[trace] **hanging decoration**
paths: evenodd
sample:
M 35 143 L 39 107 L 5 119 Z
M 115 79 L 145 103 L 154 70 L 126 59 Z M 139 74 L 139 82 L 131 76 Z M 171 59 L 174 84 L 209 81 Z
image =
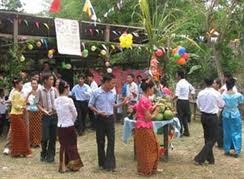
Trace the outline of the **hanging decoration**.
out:
M 48 49 L 48 58 L 51 59 L 53 58 L 53 55 L 55 51 L 54 49 L 50 49 L 49 51 Z
M 106 50 L 101 50 L 100 53 L 102 56 L 106 56 L 107 53 Z
M 189 59 L 189 54 L 187 53 L 185 48 L 180 46 L 178 46 L 178 47 L 172 50 L 172 52 L 173 56 L 176 61 L 177 64 L 181 65 L 185 65 L 187 62 L 188 57 Z
M 25 56 L 23 55 L 21 55 L 19 60 L 21 61 L 19 62 L 24 62 L 25 60 Z
M 82 52 L 82 57 L 87 58 L 89 53 L 89 51 L 85 48 Z
M 160 57 L 164 55 L 165 53 L 163 49 L 161 48 L 157 48 L 159 49 L 156 49 L 155 53 L 156 57 Z
M 152 80 L 159 81 L 160 75 L 160 70 L 158 65 L 159 63 L 154 53 L 153 54 L 150 61 L 149 73 L 152 77 L 154 79 Z
M 92 47 L 91 45 L 91 50 L 92 52 L 96 51 L 97 48 L 94 44 Z
M 123 48 L 131 48 L 133 43 L 133 35 L 129 33 L 130 34 L 124 33 L 119 37 L 120 45 L 120 47 Z
M 112 71 L 112 68 L 107 68 L 107 73 L 112 73 L 113 69 Z
M 90 18 L 92 20 L 96 22 L 97 21 L 97 17 L 94 9 L 90 1 L 91 0 L 85 0 L 85 3 L 83 8 L 83 12 L 86 12 Z
M 65 67 L 66 69 L 70 70 L 72 67 L 72 65 L 70 64 L 66 64 Z
M 105 64 L 106 67 L 109 67 L 110 65 L 109 61 L 106 61 Z
M 33 49 L 33 45 L 29 43 L 27 46 L 29 50 L 32 50 Z

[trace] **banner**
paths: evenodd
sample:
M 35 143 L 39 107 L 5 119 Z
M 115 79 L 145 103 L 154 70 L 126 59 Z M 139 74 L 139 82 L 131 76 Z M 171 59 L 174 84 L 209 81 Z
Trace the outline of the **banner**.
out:
M 58 51 L 60 54 L 75 55 L 81 56 L 80 38 L 79 29 L 79 25 L 78 21 L 74 20 L 64 19 L 59 18 L 55 18 L 55 26 L 57 43 Z

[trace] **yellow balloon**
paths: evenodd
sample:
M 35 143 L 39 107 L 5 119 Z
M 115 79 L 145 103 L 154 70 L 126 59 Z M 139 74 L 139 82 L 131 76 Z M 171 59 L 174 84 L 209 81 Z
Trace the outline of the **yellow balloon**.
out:
M 132 39 L 133 39 L 133 38 L 132 34 L 128 34 L 127 37 L 127 38 Z

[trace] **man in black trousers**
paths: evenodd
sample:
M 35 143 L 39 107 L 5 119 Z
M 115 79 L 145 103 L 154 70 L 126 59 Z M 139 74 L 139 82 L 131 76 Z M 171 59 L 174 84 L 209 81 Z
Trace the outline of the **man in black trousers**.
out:
M 176 107 L 178 116 L 181 124 L 181 135 L 188 136 L 190 136 L 189 128 L 188 127 L 188 123 L 191 119 L 191 113 L 189 99 L 189 95 L 195 93 L 195 90 L 193 86 L 185 79 L 185 75 L 183 71 L 178 71 L 177 74 L 177 79 L 179 80 L 176 86 L 175 96 L 174 96 L 173 100 L 177 99 Z
M 89 108 L 95 113 L 96 117 L 96 139 L 98 151 L 98 161 L 99 167 L 108 171 L 115 171 L 116 166 L 116 162 L 114 153 L 115 137 L 115 124 L 114 111 L 114 107 L 119 107 L 123 105 L 127 99 L 127 97 L 122 103 L 118 104 L 115 104 L 116 97 L 114 92 L 111 90 L 114 88 L 115 84 L 115 77 L 111 74 L 104 74 L 102 82 L 102 86 L 93 92 L 89 102 Z M 105 139 L 106 135 L 108 140 L 107 145 L 107 149 L 105 153 Z
M 199 154 L 195 156 L 194 160 L 195 164 L 200 165 L 204 163 L 207 160 L 209 164 L 214 164 L 215 162 L 213 151 L 212 149 L 217 139 L 218 118 L 217 113 L 219 112 L 219 108 L 225 107 L 224 106 L 224 102 L 219 92 L 215 90 L 212 86 L 213 82 L 213 79 L 209 78 L 208 78 L 204 80 L 206 84 L 206 88 L 203 90 L 199 92 L 197 99 L 197 105 L 199 109 L 201 112 L 201 122 L 203 127 L 205 144 Z

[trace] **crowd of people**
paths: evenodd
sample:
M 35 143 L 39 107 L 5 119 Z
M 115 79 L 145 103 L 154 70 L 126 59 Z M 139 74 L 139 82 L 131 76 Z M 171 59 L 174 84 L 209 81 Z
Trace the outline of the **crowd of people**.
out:
M 109 171 L 115 171 L 116 167 L 116 159 L 114 151 L 115 141 L 115 123 L 118 111 L 122 113 L 121 118 L 130 115 L 136 120 L 134 135 L 138 174 L 148 176 L 159 171 L 158 164 L 160 153 L 159 145 L 152 126 L 152 120 L 159 112 L 157 105 L 153 103 L 152 96 L 168 96 L 172 101 L 176 102 L 176 112 L 181 124 L 181 137 L 190 137 L 190 130 L 188 125 L 191 121 L 190 98 L 197 92 L 192 84 L 186 80 L 184 71 L 177 71 L 177 78 L 178 81 L 174 92 L 168 88 L 167 80 L 163 78 L 157 83 L 150 78 L 140 75 L 136 76 L 129 74 L 120 94 L 116 93 L 116 79 L 114 75 L 110 73 L 104 75 L 100 84 L 97 84 L 92 73 L 78 75 L 78 82 L 71 89 L 67 82 L 63 80 L 52 72 L 47 67 L 40 73 L 32 73 L 30 79 L 23 84 L 23 79 L 18 77 L 13 80 L 13 88 L 6 98 L 3 89 L 0 89 L 0 133 L 2 133 L 7 116 L 7 108 L 10 107 L 9 117 L 10 125 L 5 147 L 3 153 L 11 155 L 13 157 L 32 157 L 32 153 L 31 148 L 41 147 L 40 158 L 41 161 L 51 163 L 55 161 L 57 135 L 60 146 L 59 157 L 59 167 L 58 171 L 62 173 L 68 171 L 78 171 L 83 165 L 77 146 L 77 137 L 84 135 L 88 127 L 96 131 L 96 137 L 98 160 L 98 164 L 99 168 Z M 241 115 L 237 105 L 244 102 L 244 96 L 237 89 L 235 85 L 235 79 L 230 75 L 226 75 L 225 83 L 222 87 L 219 79 L 205 78 L 206 88 L 199 92 L 197 96 L 196 102 L 201 114 L 201 120 L 204 133 L 204 145 L 201 151 L 194 157 L 194 162 L 199 165 L 203 164 L 206 160 L 210 165 L 215 163 L 213 148 L 217 140 L 219 147 L 223 147 L 226 155 L 231 155 L 238 157 L 241 151 L 242 130 Z M 87 115 L 89 119 L 90 126 L 87 125 Z M 229 152 L 234 148 L 234 153 Z

